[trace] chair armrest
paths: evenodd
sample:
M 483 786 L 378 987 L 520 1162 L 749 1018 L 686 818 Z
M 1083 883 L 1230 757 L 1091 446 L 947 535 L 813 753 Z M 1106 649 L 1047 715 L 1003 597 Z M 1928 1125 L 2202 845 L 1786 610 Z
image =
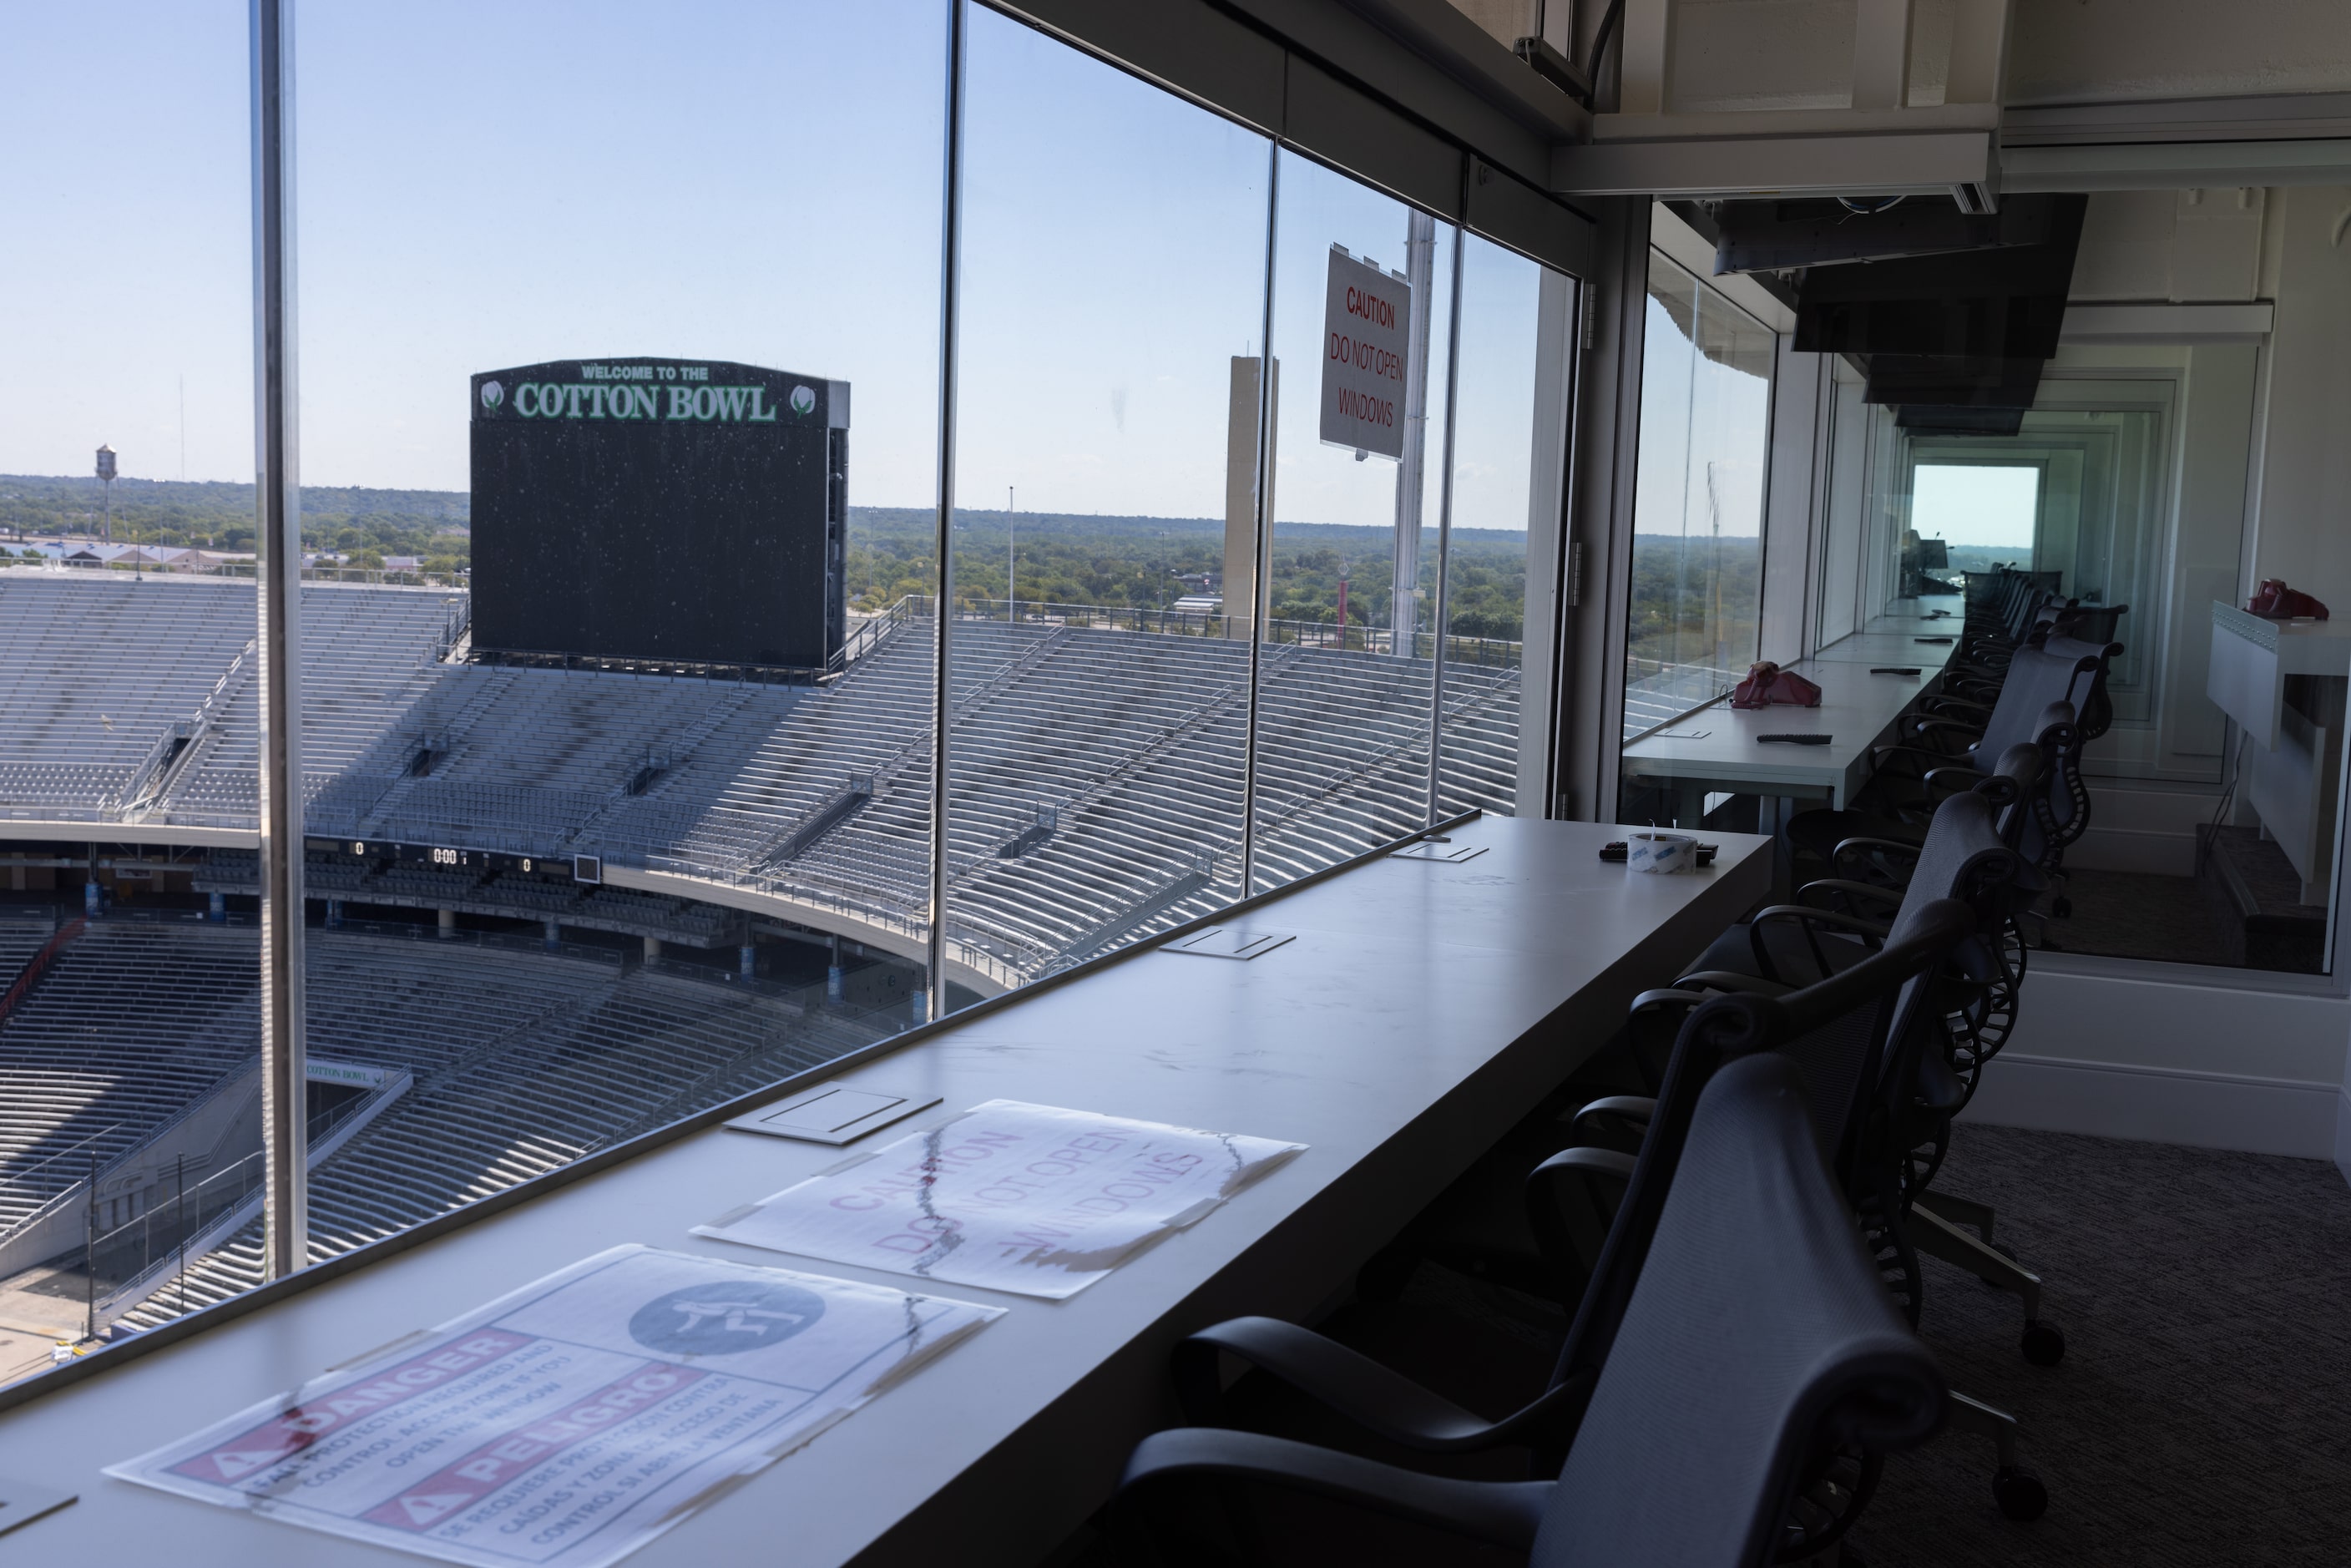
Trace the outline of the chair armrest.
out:
M 1915 863 L 1922 852 L 1923 843 L 1863 835 L 1856 835 L 1839 841 L 1833 851 L 1833 857 L 1840 861 L 1848 849 L 1863 852 L 1904 856 Z
M 1775 998 L 1784 996 L 1798 988 L 1787 983 L 1727 971 L 1696 971 L 1682 977 L 1681 984 L 1691 988 L 1703 988 L 1708 990 Z
M 1633 1153 L 1594 1146 L 1575 1146 L 1552 1155 L 1529 1174 L 1525 1187 L 1526 1217 L 1540 1254 L 1557 1278 L 1588 1277 L 1596 1259 L 1580 1256 L 1568 1216 L 1579 1192 L 1589 1199 L 1597 1236 L 1604 1239 L 1614 1225 L 1616 1210 L 1637 1166 Z M 1591 1383 L 1580 1377 L 1552 1388 L 1552 1396 L 1565 1388 L 1578 1389 L 1572 1410 L 1563 1408 L 1551 1418 L 1552 1431 L 1565 1430 L 1550 1444 L 1562 1454 L 1572 1444 L 1574 1428 L 1564 1420 L 1569 1415 L 1579 1424 Z
M 1969 768 L 1952 764 L 1926 771 L 1922 780 L 1931 787 L 1959 793 L 1972 789 L 1991 776 Z
M 1889 759 L 1919 759 L 1931 766 L 1909 776 L 1913 780 L 1923 781 L 1924 773 L 1934 768 L 1947 767 L 1962 760 L 1965 754 L 1897 744 L 1875 747 L 1872 752 L 1871 770 L 1873 777 L 1885 773 Z
M 1578 1111 L 1570 1124 L 1570 1139 L 1576 1147 L 1595 1147 L 1630 1153 L 1621 1145 L 1627 1138 L 1635 1147 L 1655 1115 L 1656 1103 L 1654 1098 L 1617 1095 L 1593 1101 Z
M 1117 1534 L 1126 1542 L 1155 1533 L 1141 1498 L 1170 1482 L 1188 1479 L 1254 1481 L 1327 1498 L 1525 1552 L 1531 1550 L 1557 1483 L 1549 1481 L 1475 1481 L 1424 1475 L 1342 1452 L 1272 1437 L 1213 1428 L 1179 1428 L 1153 1434 L 1139 1444 L 1126 1465 L 1116 1501 Z
M 1931 698 L 1922 706 L 1922 712 L 1939 713 L 1949 707 L 1964 708 L 1979 714 L 1989 715 L 1992 710 L 1992 705 L 1970 700 L 1945 693 Z
M 1448 1401 L 1397 1373 L 1312 1331 L 1275 1319 L 1254 1316 L 1230 1320 L 1189 1336 L 1176 1347 L 1174 1358 L 1176 1386 L 1188 1420 L 1212 1427 L 1225 1419 L 1218 1357 L 1228 1353 L 1290 1385 L 1367 1431 L 1404 1447 L 1432 1453 L 1464 1452 L 1529 1443 L 1531 1432 L 1549 1433 L 1569 1406 L 1580 1420 L 1583 1396 L 1555 1388 L 1511 1416 L 1492 1423 Z
M 1865 900 L 1882 906 L 1899 906 L 1906 891 L 1850 879 L 1828 878 L 1807 883 L 1796 894 L 1801 901 L 1817 889 L 1842 897 Z M 1814 915 L 1835 915 L 1851 923 L 1856 934 L 1884 936 L 1885 928 L 1880 923 L 1844 910 L 1829 908 L 1806 902 L 1802 906 Z
M 1878 924 L 1833 911 L 1800 904 L 1771 905 L 1757 913 L 1750 921 L 1750 946 L 1758 967 L 1765 978 L 1790 984 L 1802 984 L 1778 974 L 1763 938 L 1763 930 L 1769 921 L 1792 922 L 1801 926 L 1819 968 L 1819 974 L 1807 979 L 1824 977 L 1831 970 L 1825 952 L 1820 948 L 1816 929 L 1826 928 L 1861 936 L 1873 945 L 1883 939 L 1886 931 Z

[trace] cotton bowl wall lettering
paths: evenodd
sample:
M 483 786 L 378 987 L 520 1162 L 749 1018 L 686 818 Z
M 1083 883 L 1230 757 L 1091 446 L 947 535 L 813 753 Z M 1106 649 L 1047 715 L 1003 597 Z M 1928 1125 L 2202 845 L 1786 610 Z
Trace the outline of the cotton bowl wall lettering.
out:
M 486 657 L 571 655 L 633 661 L 820 669 L 841 646 L 843 630 L 848 384 L 737 363 L 640 358 L 550 362 L 479 373 L 473 378 L 472 459 L 475 650 Z

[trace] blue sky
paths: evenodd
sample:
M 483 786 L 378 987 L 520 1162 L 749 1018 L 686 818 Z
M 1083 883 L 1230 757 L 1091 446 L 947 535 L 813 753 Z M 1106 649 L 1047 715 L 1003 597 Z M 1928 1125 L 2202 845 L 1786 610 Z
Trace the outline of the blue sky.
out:
M 302 466 L 308 483 L 464 488 L 468 374 L 549 358 L 650 354 L 744 360 L 852 382 L 852 498 L 862 505 L 926 505 L 934 490 L 945 0 L 662 5 L 592 0 L 404 0 L 398 6 L 309 0 L 297 16 Z M 977 7 L 971 26 L 959 501 L 993 508 L 1018 485 L 1022 508 L 1196 516 L 1221 511 L 1228 364 L 1260 337 L 1268 152 L 1263 140 Z M 166 478 L 248 478 L 252 467 L 247 11 L 235 0 L 95 0 L 70 7 L 0 0 L 0 208 L 32 243 L 0 246 L 0 346 L 16 371 L 0 389 L 0 472 L 83 473 L 99 441 L 119 448 L 125 475 Z M 1278 507 L 1284 519 L 1384 523 L 1393 514 L 1394 465 L 1320 449 L 1311 435 L 1323 259 L 1333 241 L 1400 267 L 1405 218 L 1401 204 L 1298 159 L 1285 159 L 1274 337 L 1287 365 Z M 1524 527 L 1537 267 L 1473 240 L 1466 307 L 1457 519 L 1468 527 Z
M 2020 465 L 1921 465 L 1914 469 L 1911 526 L 1924 538 L 1945 539 L 1949 544 L 2032 550 L 2035 539 L 2040 469 Z
M 1769 431 L 1769 382 L 1763 377 L 1702 353 L 1654 292 L 1670 287 L 1686 298 L 1696 288 L 1702 313 L 1719 313 L 1743 331 L 1742 340 L 1764 342 L 1765 328 L 1740 320 L 1736 308 L 1668 261 L 1652 260 L 1651 298 L 1646 300 L 1635 529 L 1638 534 L 1712 538 L 1718 519 L 1723 537 L 1760 537 Z

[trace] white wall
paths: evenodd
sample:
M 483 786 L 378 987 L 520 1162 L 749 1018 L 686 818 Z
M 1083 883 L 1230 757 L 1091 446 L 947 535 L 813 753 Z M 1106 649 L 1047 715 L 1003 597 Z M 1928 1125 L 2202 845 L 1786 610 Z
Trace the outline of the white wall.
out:
M 2267 368 L 2267 419 L 2257 450 L 2252 581 L 2278 575 L 2325 601 L 2338 613 L 2351 614 L 2351 187 L 2306 187 L 2270 192 L 2274 214 L 2276 314 Z M 2351 17 L 2337 10 L 2345 32 L 2351 33 Z
M 2351 35 L 2341 0 L 2239 0 L 2219 8 L 2209 0 L 2014 0 L 2004 101 L 2011 106 L 2128 102 L 2182 98 L 2351 90 Z M 1679 112 L 1838 109 L 1851 103 L 1856 0 L 1671 0 L 1668 105 Z M 1952 0 L 1917 0 L 1911 57 L 1912 102 L 1940 103 L 1952 31 Z M 1511 0 L 1452 0 L 1499 37 L 1521 26 Z M 1605 9 L 1601 0 L 1585 0 L 1577 9 L 1596 15 Z
M 2230 971 L 2196 972 L 2146 966 L 2143 977 L 2085 972 L 2043 956 L 2027 976 L 2017 1032 L 1989 1065 L 1965 1119 L 1991 1124 L 2319 1158 L 2335 1157 L 2351 1002 L 2335 996 L 2282 994 L 2229 983 L 2243 977 Z
M 2351 90 L 2351 29 L 2341 0 L 2233 0 L 2222 6 L 2207 0 L 2014 0 L 2005 102 L 2011 105 L 2119 102 L 2153 99 Z
M 2162 684 L 2168 692 L 2200 693 L 2202 648 L 2193 636 L 2203 602 L 2279 574 L 2351 615 L 2351 188 L 2302 187 L 2290 190 L 2120 193 L 2093 197 L 2073 290 L 2075 300 L 2179 304 L 2177 337 L 2067 346 L 2057 363 L 2061 371 L 2177 376 L 2179 389 L 2177 485 L 2181 523 L 2165 574 L 2165 603 L 2134 606 L 2132 621 L 2170 631 Z M 2351 1006 L 2334 981 L 2043 955 L 2028 978 L 2019 1031 L 1989 1070 L 1969 1117 L 1981 1122 L 2333 1159 L 2351 1176 L 2351 1091 L 2345 1081 Z M 2095 837 L 2077 847 L 2078 862 L 2178 873 L 2210 797 L 2153 779 L 2098 790 Z M 2120 6 L 2019 0 L 2020 25 L 2043 28 L 2035 72 L 2047 91 L 2085 91 L 2086 76 L 2056 70 L 2078 33 L 2069 11 L 2101 19 L 2108 46 L 2129 30 L 2113 26 Z M 2198 302 L 2274 301 L 2274 330 L 2261 341 L 2199 335 Z M 2211 27 L 2209 7 L 2198 6 L 2198 32 L 2213 45 L 2210 76 L 2165 78 L 2218 80 L 2242 65 L 2233 51 L 2258 28 Z M 2154 80 L 2154 56 L 2112 49 L 2110 80 Z M 2351 56 L 2351 11 L 2331 3 L 2336 58 Z

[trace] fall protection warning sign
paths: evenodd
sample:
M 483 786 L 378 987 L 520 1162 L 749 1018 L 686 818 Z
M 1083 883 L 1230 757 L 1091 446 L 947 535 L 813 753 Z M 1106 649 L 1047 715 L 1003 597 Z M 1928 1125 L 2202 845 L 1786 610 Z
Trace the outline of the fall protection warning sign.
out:
M 872 1286 L 630 1246 L 592 1257 L 465 1316 L 106 1472 L 121 1479 L 309 1528 L 466 1564 L 607 1565 L 680 1521 L 718 1488 L 787 1454 L 1003 1311 Z
M 1236 1193 L 1303 1151 L 1304 1145 L 1003 1100 L 987 1101 L 945 1124 L 845 1162 L 711 1224 L 694 1228 L 698 1235 L 949 1282 L 1056 1299 L 1072 1296 L 1164 1236 L 1196 1222 Z

